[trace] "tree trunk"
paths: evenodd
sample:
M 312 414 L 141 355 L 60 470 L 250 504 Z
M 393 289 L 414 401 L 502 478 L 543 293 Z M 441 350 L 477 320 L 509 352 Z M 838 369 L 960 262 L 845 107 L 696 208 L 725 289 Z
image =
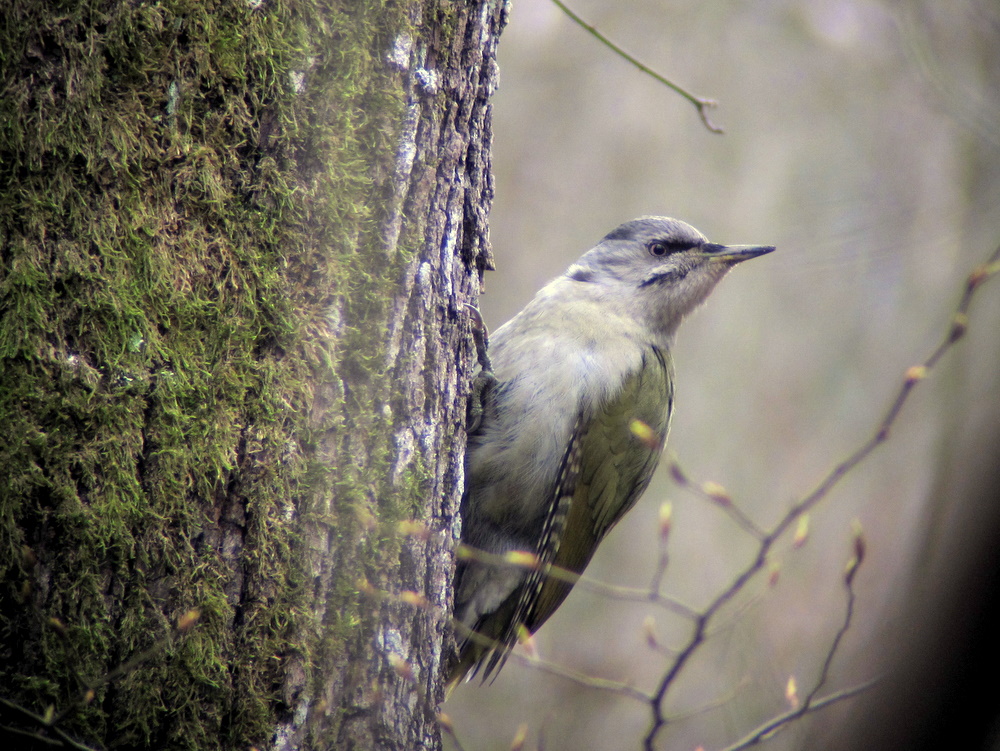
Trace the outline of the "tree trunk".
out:
M 489 97 L 495 80 L 494 50 L 507 7 L 492 2 L 281 2 L 277 0 L 54 3 L 16 0 L 0 15 L 0 448 L 0 732 L 24 745 L 108 748 L 437 748 L 442 656 L 447 648 L 452 560 L 463 476 L 464 408 L 472 351 L 467 303 L 475 303 L 483 269 L 491 265 L 485 220 L 491 202 Z

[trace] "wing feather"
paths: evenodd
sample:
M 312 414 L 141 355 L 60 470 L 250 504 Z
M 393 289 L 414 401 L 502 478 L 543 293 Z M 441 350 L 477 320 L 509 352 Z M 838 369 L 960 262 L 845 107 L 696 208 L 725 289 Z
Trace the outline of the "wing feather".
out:
M 505 624 L 488 656 L 484 654 L 475 669 L 484 668 L 484 680 L 503 666 L 521 631 L 535 632 L 559 606 L 573 587 L 572 574 L 582 574 L 600 541 L 621 517 L 633 506 L 647 486 L 657 464 L 667 434 L 673 401 L 672 367 L 669 352 L 653 347 L 643 359 L 641 367 L 625 379 L 621 389 L 589 415 L 581 411 L 577 416 L 553 486 L 549 507 L 535 551 L 538 565 L 495 613 L 485 617 L 494 620 L 502 613 Z M 643 440 L 632 428 L 636 419 L 650 428 L 657 440 Z M 559 576 L 550 575 L 553 567 L 562 570 Z

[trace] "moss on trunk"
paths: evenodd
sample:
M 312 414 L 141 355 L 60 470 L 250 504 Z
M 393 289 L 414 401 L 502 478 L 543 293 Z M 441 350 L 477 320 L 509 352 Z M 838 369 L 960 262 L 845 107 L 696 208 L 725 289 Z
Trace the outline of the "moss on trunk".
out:
M 0 451 L 0 696 L 41 716 L 51 706 L 61 729 L 85 743 L 106 747 L 237 748 L 274 743 L 273 730 L 328 679 L 313 667 L 337 663 L 371 608 L 357 591 L 359 574 L 378 572 L 406 546 L 394 535 L 395 523 L 420 508 L 430 487 L 420 453 L 402 467 L 391 435 L 393 386 L 386 353 L 392 300 L 424 240 L 420 222 L 386 243 L 398 145 L 409 91 L 407 77 L 384 60 L 397 35 L 415 34 L 413 4 L 350 0 L 323 2 L 161 0 L 142 2 L 12 0 L 0 18 L 0 422 L 5 436 Z M 317 577 L 308 556 L 317 528 L 328 531 L 330 550 L 351 562 Z M 197 627 L 178 635 L 174 626 L 192 608 L 201 612 Z M 45 735 L 13 709 L 3 719 Z M 314 607 L 320 589 L 335 607 Z M 317 738 L 337 735 L 335 718 Z M 127 661 L 156 646 L 137 666 Z

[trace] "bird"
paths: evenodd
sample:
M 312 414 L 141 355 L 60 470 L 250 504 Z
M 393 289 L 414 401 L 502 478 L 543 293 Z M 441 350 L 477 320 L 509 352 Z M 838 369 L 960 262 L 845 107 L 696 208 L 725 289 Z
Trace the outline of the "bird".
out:
M 462 552 L 457 557 L 454 585 L 456 647 L 448 677 L 448 695 L 458 682 L 482 672 L 482 681 L 495 676 L 520 638 L 535 632 L 563 602 L 603 539 L 646 490 L 665 445 L 675 398 L 671 345 L 681 320 L 698 306 L 736 263 L 774 251 L 774 246 L 714 244 L 688 223 L 667 217 L 643 216 L 619 225 L 534 296 L 522 310 L 492 334 L 472 390 L 465 469 L 466 483 L 460 507 Z

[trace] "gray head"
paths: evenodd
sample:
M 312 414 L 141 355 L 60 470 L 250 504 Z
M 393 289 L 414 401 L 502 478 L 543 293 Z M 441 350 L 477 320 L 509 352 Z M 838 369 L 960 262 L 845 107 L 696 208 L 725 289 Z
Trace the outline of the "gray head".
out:
M 712 243 L 698 230 L 682 221 L 665 217 L 646 216 L 624 223 L 608 234 L 565 272 L 564 279 L 583 286 L 608 302 L 617 302 L 666 336 L 672 335 L 682 318 L 705 299 L 717 283 L 735 263 L 774 251 L 774 246 L 723 245 Z

